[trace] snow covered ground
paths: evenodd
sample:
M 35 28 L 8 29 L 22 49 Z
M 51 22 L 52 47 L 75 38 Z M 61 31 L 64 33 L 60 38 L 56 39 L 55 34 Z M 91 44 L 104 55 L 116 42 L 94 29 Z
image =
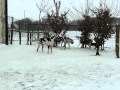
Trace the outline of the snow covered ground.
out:
M 120 90 L 120 59 L 117 59 L 115 53 L 114 38 L 114 34 L 112 38 L 112 39 L 106 42 L 105 47 L 105 51 L 100 51 L 100 56 L 95 56 L 95 50 L 91 50 L 88 48 L 85 49 L 78 47 L 78 40 L 74 38 L 74 42 L 75 42 L 71 47 L 71 49 L 67 49 L 65 50 L 58 48 L 60 47 L 54 48 L 53 49 L 53 53 L 51 54 L 47 54 L 47 48 L 44 49 L 43 53 L 40 48 L 39 52 L 37 52 L 36 51 L 37 46 L 36 44 L 29 46 L 24 44 L 20 45 L 19 46 L 17 41 L 13 42 L 13 45 L 8 45 L 8 46 L 1 44 L 0 45 L 0 90 Z

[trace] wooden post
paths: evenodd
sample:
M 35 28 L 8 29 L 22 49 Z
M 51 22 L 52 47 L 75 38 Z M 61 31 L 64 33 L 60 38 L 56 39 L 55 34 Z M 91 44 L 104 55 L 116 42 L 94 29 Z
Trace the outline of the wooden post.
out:
M 19 45 L 21 45 L 21 30 L 20 32 L 21 29 L 20 24 L 20 20 L 19 22 Z
M 32 31 L 32 42 L 33 40 L 33 29 Z
M 21 31 L 19 31 L 19 45 L 21 45 Z
M 29 31 L 28 29 L 27 36 L 27 45 L 29 45 Z
M 39 33 L 39 28 L 37 28 L 37 39 L 38 41 L 40 36 Z M 40 28 L 40 25 L 39 26 Z
M 30 45 L 32 45 L 32 33 L 30 31 Z
M 118 25 L 116 27 L 116 55 L 118 59 L 119 57 L 119 41 L 120 35 L 119 35 L 120 33 L 120 29 Z
M 13 42 L 13 27 L 14 29 L 13 22 L 14 20 L 12 16 L 12 20 L 11 29 L 11 46 Z

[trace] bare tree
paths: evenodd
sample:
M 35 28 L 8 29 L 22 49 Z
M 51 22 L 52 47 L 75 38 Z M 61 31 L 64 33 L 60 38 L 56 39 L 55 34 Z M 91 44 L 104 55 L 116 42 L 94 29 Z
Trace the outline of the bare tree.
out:
M 36 5 L 39 11 L 39 21 L 41 21 L 41 15 L 43 12 L 48 13 L 48 11 L 49 11 L 51 6 L 49 4 L 48 0 L 46 1 L 47 0 L 42 0 L 40 4 L 37 3 Z
M 41 18 L 41 14 L 44 13 L 48 13 L 50 9 L 51 5 L 50 7 L 48 0 L 42 0 L 39 5 L 38 2 L 36 5 L 39 11 L 39 18 L 38 27 L 40 27 L 40 23 L 42 22 Z M 37 38 L 39 39 L 39 29 L 38 32 Z M 43 32 L 45 33 L 45 31 Z M 45 35 L 46 34 L 44 34 L 44 35 Z
M 60 33 L 63 29 L 66 30 L 67 30 L 67 15 L 69 11 L 69 10 L 63 13 L 60 13 L 61 3 L 60 1 L 56 2 L 56 0 L 53 0 L 55 8 L 55 10 L 52 10 L 51 15 L 49 12 L 48 16 L 48 20 L 49 26 L 52 31 L 57 34 L 58 33 Z M 56 44 L 57 47 L 57 41 L 55 42 Z
M 66 28 L 67 20 L 66 15 L 68 14 L 69 10 L 65 12 L 60 14 L 60 12 L 61 2 L 59 2 L 61 1 L 57 2 L 54 0 L 53 0 L 55 8 L 55 11 L 53 11 L 53 9 L 51 14 L 48 14 L 48 20 L 50 28 L 56 33 L 60 33 L 62 29 L 65 29 Z

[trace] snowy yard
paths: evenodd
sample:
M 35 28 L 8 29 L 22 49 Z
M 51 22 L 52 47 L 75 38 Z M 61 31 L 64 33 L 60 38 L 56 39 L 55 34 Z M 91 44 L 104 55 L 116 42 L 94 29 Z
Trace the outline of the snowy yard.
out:
M 41 47 L 39 51 L 40 52 L 36 52 L 37 46 L 36 44 L 29 46 L 25 45 L 21 45 L 15 44 L 7 46 L 2 44 L 0 46 L 0 90 L 120 90 L 120 59 L 116 58 L 115 52 L 114 41 L 112 47 L 109 47 L 109 42 L 111 42 L 110 40 L 106 42 L 105 49 L 105 51 L 100 51 L 101 56 L 95 56 L 95 50 L 90 50 L 89 48 L 85 49 L 78 47 L 78 42 L 76 39 L 75 42 L 71 47 L 71 49 L 67 49 L 65 50 L 58 48 L 53 48 L 53 53 L 51 54 L 47 54 L 47 48 L 44 49 L 44 52 L 41 52 Z

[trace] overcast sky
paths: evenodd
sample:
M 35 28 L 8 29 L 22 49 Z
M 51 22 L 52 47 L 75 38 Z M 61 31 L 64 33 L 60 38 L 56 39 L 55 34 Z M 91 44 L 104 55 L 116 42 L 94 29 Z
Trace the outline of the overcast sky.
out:
M 25 12 L 25 17 L 27 17 L 33 20 L 38 20 L 39 16 L 39 10 L 36 5 L 37 4 L 41 4 L 39 3 L 43 0 L 8 0 L 8 15 L 11 16 L 12 16 L 17 19 L 23 19 L 24 17 L 24 10 Z M 71 12 L 72 11 L 71 15 L 74 15 L 74 18 L 69 15 L 67 16 L 71 19 L 73 19 L 78 17 L 79 16 L 75 10 L 73 10 L 72 6 L 76 7 L 76 8 L 81 10 L 84 9 L 85 9 L 86 4 L 86 0 L 61 0 L 61 12 L 66 11 L 67 11 L 69 8 Z M 106 1 L 109 6 L 115 6 L 117 2 L 117 0 L 107 0 Z M 93 3 L 93 5 L 91 5 L 91 7 L 96 6 L 98 6 L 100 1 L 100 0 L 89 0 L 90 3 Z M 49 11 L 51 11 L 52 10 L 54 6 L 53 4 L 53 0 L 46 0 L 49 5 L 47 6 L 50 6 Z M 42 16 L 46 15 L 44 14 L 46 13 L 42 13 Z M 119 4 L 120 2 L 120 0 L 118 0 L 118 2 Z M 120 7 L 120 3 L 119 6 L 118 7 L 119 9 Z M 105 1 L 105 0 L 101 0 L 101 1 Z M 114 9 L 116 7 L 112 8 Z M 55 0 L 57 1 L 59 0 Z

